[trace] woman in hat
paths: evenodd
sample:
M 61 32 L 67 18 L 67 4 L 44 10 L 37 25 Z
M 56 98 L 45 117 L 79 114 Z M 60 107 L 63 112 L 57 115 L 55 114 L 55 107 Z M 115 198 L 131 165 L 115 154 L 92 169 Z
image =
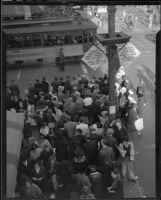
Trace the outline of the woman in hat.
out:
M 125 122 L 127 110 L 125 104 L 126 106 L 127 100 L 128 102 L 126 95 L 127 89 L 124 87 L 123 86 L 120 90 L 120 93 L 118 97 L 119 101 L 119 110 L 120 116 Z
M 130 140 L 129 142 L 129 137 L 127 136 L 125 136 L 123 140 L 123 144 L 122 142 L 119 146 L 119 149 L 121 154 L 122 160 L 122 176 L 124 179 L 127 173 L 127 176 L 128 180 L 135 182 L 137 181 L 138 177 L 134 175 L 133 163 L 135 154 L 135 150 L 132 142 Z
M 140 131 L 137 130 L 135 126 L 135 121 L 139 118 L 137 110 L 137 104 L 133 103 L 132 103 L 131 108 L 128 113 L 127 122 L 127 127 L 129 132 L 137 132 L 139 136 L 140 135 L 141 135 Z
M 104 137 L 103 138 L 104 141 L 107 146 L 112 147 L 115 152 L 115 145 L 117 145 L 117 141 L 116 138 L 113 137 L 114 131 L 114 129 L 112 128 L 108 128 Z
M 140 78 L 140 83 L 138 87 L 137 88 L 137 92 L 136 90 L 137 97 L 142 99 L 143 102 L 144 100 L 144 107 L 146 105 L 147 101 L 145 93 L 145 84 L 143 80 L 141 79 Z

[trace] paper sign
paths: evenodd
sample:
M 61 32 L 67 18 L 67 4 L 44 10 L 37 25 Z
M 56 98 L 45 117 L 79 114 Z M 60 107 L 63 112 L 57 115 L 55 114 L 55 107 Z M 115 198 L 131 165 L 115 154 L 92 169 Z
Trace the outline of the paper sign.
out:
M 127 66 L 133 62 L 141 53 L 132 43 L 127 43 L 124 48 L 120 51 L 119 52 L 120 62 L 122 66 Z
M 106 59 L 106 55 L 95 46 L 92 46 L 85 54 L 82 58 L 81 60 L 90 67 L 94 70 L 97 70 Z
M 109 108 L 110 114 L 115 114 L 116 112 L 116 106 L 110 106 Z

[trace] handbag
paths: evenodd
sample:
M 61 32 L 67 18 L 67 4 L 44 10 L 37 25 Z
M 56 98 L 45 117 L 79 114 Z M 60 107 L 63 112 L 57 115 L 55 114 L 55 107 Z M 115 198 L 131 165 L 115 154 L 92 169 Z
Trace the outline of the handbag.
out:
M 141 131 L 144 127 L 143 120 L 143 118 L 140 118 L 136 120 L 134 124 L 135 124 L 135 129 L 136 127 L 137 131 Z

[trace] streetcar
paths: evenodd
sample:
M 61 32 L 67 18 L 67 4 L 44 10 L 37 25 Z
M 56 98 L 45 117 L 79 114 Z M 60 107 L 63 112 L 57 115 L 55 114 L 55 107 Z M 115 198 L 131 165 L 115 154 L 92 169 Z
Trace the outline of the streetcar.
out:
M 21 66 L 25 64 L 33 63 L 37 63 L 48 62 L 56 63 L 57 58 L 59 57 L 59 53 L 60 49 L 63 49 L 64 57 L 66 63 L 78 62 L 80 59 L 89 49 L 95 42 L 95 36 L 97 28 L 95 24 L 90 21 L 83 21 L 79 19 L 73 20 L 73 18 L 66 18 L 68 19 L 43 20 L 45 21 L 36 20 L 38 21 L 29 20 L 17 22 L 7 22 L 2 24 L 3 30 L 7 38 L 6 42 L 7 50 L 7 62 L 8 66 L 12 65 L 13 66 L 17 65 Z

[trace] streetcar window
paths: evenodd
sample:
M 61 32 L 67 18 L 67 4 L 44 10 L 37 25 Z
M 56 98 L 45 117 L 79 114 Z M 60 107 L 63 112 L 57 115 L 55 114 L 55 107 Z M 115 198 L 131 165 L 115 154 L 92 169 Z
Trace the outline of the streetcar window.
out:
M 54 45 L 53 34 L 47 34 L 47 45 L 49 46 Z
M 88 32 L 84 31 L 83 34 L 84 41 L 82 42 L 87 43 L 88 43 Z
M 77 44 L 83 43 L 83 38 L 82 34 L 83 36 L 82 32 L 73 32 L 72 34 L 74 43 L 76 44 L 79 43 Z
M 42 37 L 43 46 L 47 46 L 58 45 L 58 40 L 59 40 L 61 39 L 57 37 L 59 36 L 57 36 L 53 33 L 49 34 L 43 34 Z
M 48 42 L 47 41 L 47 34 L 42 34 L 42 45 L 45 46 L 46 46 Z
M 40 34 L 32 34 L 33 46 L 41 46 L 41 38 Z
M 25 38 L 24 42 L 24 46 L 27 47 L 31 47 L 32 45 L 32 39 L 31 35 L 25 35 L 24 38 Z
M 23 43 L 24 39 L 22 36 L 16 35 L 11 35 L 13 36 L 8 36 L 7 43 L 7 48 L 18 48 L 23 47 Z
M 93 43 L 94 41 L 94 36 L 93 32 L 90 31 L 89 34 L 89 42 Z
M 74 39 L 71 33 L 69 32 L 65 35 L 64 40 L 64 44 L 74 44 Z
M 57 40 L 57 45 L 64 45 L 65 39 L 65 37 L 61 35 L 57 35 L 59 36 L 56 36 Z

